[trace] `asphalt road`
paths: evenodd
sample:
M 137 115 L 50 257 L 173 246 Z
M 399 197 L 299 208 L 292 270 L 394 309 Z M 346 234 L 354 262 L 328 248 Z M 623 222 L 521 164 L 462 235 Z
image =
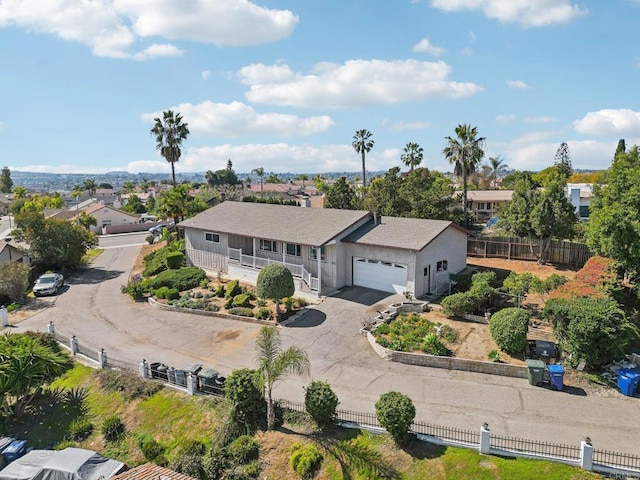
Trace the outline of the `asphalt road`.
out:
M 312 307 L 297 321 L 281 329 L 284 345 L 295 344 L 305 349 L 311 360 L 311 378 L 289 377 L 276 388 L 276 396 L 299 401 L 304 395 L 303 387 L 312 380 L 328 380 L 340 398 L 340 408 L 373 413 L 375 400 L 385 391 L 396 390 L 409 394 L 416 406 L 418 420 L 436 424 L 476 430 L 486 421 L 494 434 L 577 445 L 586 435 L 591 438 L 596 448 L 638 454 L 640 434 L 640 399 L 618 395 L 604 396 L 587 395 L 575 388 L 566 393 L 528 385 L 527 380 L 390 363 L 378 357 L 358 332 L 366 310 L 371 304 L 392 301 L 379 292 L 363 289 L 346 289 L 343 293 Z M 120 292 L 139 250 L 139 245 L 107 249 L 97 258 L 92 268 L 71 279 L 66 290 L 49 302 L 45 310 L 19 323 L 13 331 L 36 330 L 45 331 L 49 320 L 53 321 L 57 331 L 67 336 L 76 335 L 80 343 L 96 350 L 104 348 L 109 357 L 134 364 L 143 358 L 181 368 L 193 362 L 199 362 L 228 374 L 234 369 L 254 366 L 253 344 L 259 325 L 191 314 L 183 314 L 157 310 L 144 303 L 135 303 Z M 135 242 L 119 240 L 124 246 Z

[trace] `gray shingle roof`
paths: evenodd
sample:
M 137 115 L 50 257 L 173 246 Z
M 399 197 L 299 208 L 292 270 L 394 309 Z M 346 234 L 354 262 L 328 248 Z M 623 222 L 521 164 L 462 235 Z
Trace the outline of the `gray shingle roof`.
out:
M 180 223 L 180 227 L 251 237 L 261 238 L 318 247 L 327 243 L 362 219 L 370 215 L 368 211 L 312 208 L 243 202 L 226 201 Z
M 348 235 L 341 241 L 363 245 L 379 246 L 414 251 L 420 251 L 450 226 L 463 230 L 451 221 L 393 217 L 384 216 L 377 219 L 380 223 L 376 225 L 372 220 Z

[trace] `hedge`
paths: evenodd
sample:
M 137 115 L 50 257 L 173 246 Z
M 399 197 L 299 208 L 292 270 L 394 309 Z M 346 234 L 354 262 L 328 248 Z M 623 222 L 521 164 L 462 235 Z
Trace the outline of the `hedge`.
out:
M 157 289 L 164 286 L 182 291 L 188 290 L 199 286 L 201 281 L 206 278 L 206 273 L 201 269 L 197 267 L 184 267 L 177 270 L 167 270 L 160 273 L 154 278 L 145 280 L 146 287 L 150 289 Z
M 509 354 L 517 354 L 525 352 L 529 319 L 531 315 L 529 311 L 524 309 L 512 307 L 501 310 L 496 313 L 490 318 L 489 329 L 492 336 L 497 345 L 505 352 Z

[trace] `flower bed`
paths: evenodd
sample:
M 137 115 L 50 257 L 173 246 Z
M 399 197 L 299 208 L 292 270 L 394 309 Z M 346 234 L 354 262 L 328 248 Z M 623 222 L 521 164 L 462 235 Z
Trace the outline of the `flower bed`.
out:
M 383 347 L 402 352 L 422 352 L 434 355 L 447 356 L 452 354 L 447 344 L 454 342 L 456 338 L 456 332 L 449 326 L 432 322 L 418 314 L 401 314 L 388 324 L 384 323 L 379 325 L 372 333 L 376 339 L 377 343 Z

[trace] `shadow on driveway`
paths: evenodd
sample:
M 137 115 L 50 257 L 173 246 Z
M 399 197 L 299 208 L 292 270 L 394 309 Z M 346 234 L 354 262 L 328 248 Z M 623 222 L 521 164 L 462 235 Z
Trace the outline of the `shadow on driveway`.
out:
M 325 313 L 318 310 L 314 308 L 309 308 L 298 318 L 292 322 L 287 325 L 290 328 L 306 328 L 315 327 L 321 325 L 327 318 Z
M 340 293 L 332 296 L 332 298 L 337 298 L 367 306 L 373 305 L 387 298 L 394 296 L 394 294 L 377 290 L 361 287 L 345 287 L 340 290 Z
M 114 270 L 107 270 L 100 268 L 88 268 L 72 278 L 70 283 L 77 285 L 86 284 L 95 284 L 114 279 L 124 274 L 124 271 Z

